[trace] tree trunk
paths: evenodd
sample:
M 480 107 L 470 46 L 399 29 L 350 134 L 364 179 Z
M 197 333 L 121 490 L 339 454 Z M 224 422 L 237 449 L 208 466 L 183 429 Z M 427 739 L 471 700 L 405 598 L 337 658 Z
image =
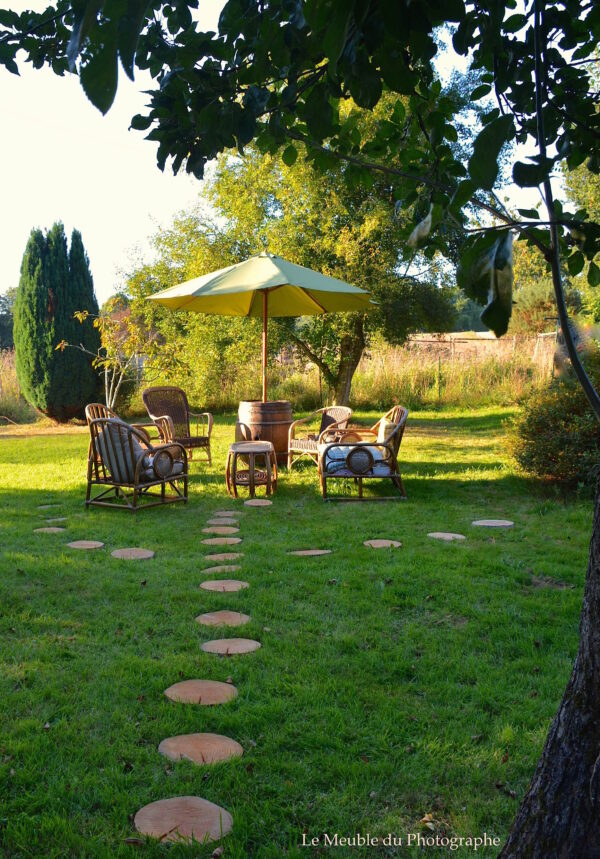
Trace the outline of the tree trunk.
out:
M 553 722 L 529 789 L 518 812 L 508 839 L 500 855 L 500 859 L 600 859 L 600 623 L 600 478 L 596 489 L 593 530 L 580 624 L 580 644 L 573 670 L 557 714 Z
M 363 322 L 362 317 L 356 317 L 353 334 L 347 334 L 342 337 L 340 345 L 340 361 L 334 387 L 334 405 L 349 405 L 352 380 L 362 356 L 365 345 Z

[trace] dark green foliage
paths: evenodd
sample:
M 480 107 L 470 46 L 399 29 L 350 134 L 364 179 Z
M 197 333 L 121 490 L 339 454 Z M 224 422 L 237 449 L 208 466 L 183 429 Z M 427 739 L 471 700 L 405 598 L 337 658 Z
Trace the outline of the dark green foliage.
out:
M 12 349 L 14 345 L 13 332 L 13 310 L 16 290 L 12 289 L 0 296 L 0 351 L 4 349 Z
M 582 389 L 573 373 L 568 373 L 551 381 L 548 387 L 532 394 L 514 425 L 510 445 L 515 458 L 522 469 L 539 477 L 572 487 L 584 484 L 591 490 L 596 481 L 600 462 L 600 432 L 597 421 Z M 585 362 L 587 371 L 596 387 L 600 382 L 600 346 L 596 343 L 589 349 Z
M 81 324 L 73 317 L 76 311 L 98 312 L 89 266 L 79 232 L 74 231 L 69 255 L 63 225 L 57 222 L 45 236 L 39 229 L 32 231 L 23 257 L 20 280 L 15 305 L 14 333 L 17 375 L 23 394 L 30 404 L 48 416 L 61 421 L 82 415 L 85 405 L 97 396 L 98 376 L 92 365 L 92 357 L 75 348 L 56 349 L 63 342 L 80 344 L 95 354 L 100 347 L 100 338 L 90 319 Z

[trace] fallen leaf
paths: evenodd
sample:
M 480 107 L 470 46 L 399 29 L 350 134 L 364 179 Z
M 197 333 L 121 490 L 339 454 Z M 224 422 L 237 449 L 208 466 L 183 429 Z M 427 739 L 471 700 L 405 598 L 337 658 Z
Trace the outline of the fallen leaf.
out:
M 50 728 L 51 727 L 49 722 L 46 722 L 44 726 L 44 730 L 49 730 Z
M 372 790 L 369 795 L 370 798 L 375 798 L 376 796 L 377 795 L 375 790 Z
M 142 839 L 134 837 L 129 837 L 124 839 L 124 843 L 137 846 L 144 846 L 145 842 Z
M 142 580 L 140 583 L 141 587 L 145 587 L 147 583 L 147 580 Z
M 506 752 L 503 756 L 500 763 L 505 764 L 508 762 L 509 758 L 508 752 Z
M 224 847 L 223 846 L 219 846 L 213 851 L 211 855 L 211 859 L 219 859 L 219 857 L 223 856 L 224 851 Z
M 369 762 L 369 758 L 365 755 L 360 755 L 360 759 L 366 764 L 370 763 Z

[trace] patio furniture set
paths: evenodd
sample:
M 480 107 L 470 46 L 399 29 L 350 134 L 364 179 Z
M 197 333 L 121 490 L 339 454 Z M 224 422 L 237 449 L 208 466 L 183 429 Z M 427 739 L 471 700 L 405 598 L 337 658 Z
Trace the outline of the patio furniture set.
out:
M 127 424 L 112 410 L 101 404 L 88 404 L 86 413 L 90 434 L 87 473 L 86 505 L 124 507 L 134 512 L 140 507 L 188 501 L 188 462 L 196 451 L 203 451 L 210 466 L 212 461 L 210 443 L 213 421 L 211 413 L 191 413 L 185 392 L 177 387 L 161 386 L 144 390 L 143 399 L 151 422 L 146 424 Z M 247 489 L 252 498 L 258 486 L 265 486 L 267 496 L 276 491 L 278 478 L 277 459 L 284 459 L 290 471 L 298 458 L 307 457 L 317 464 L 323 499 L 329 500 L 327 482 L 333 479 L 353 479 L 358 488 L 358 498 L 363 499 L 363 479 L 389 478 L 399 491 L 399 498 L 406 498 L 398 462 L 398 454 L 408 414 L 407 409 L 395 405 L 371 428 L 349 425 L 353 410 L 346 407 L 333 406 L 319 409 L 303 418 L 287 423 L 287 444 L 284 450 L 278 449 L 269 438 L 269 425 L 252 428 L 238 422 L 236 433 L 238 440 L 229 446 L 225 477 L 228 493 L 238 498 L 238 488 Z M 307 424 L 320 419 L 320 426 L 317 432 L 307 432 Z M 93 486 L 100 490 L 92 497 Z

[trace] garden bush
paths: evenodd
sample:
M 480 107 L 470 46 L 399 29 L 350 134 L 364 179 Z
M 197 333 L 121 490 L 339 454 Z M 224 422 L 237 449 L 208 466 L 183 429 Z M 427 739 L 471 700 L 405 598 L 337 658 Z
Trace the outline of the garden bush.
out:
M 533 392 L 527 400 L 521 413 L 514 423 L 510 439 L 510 448 L 520 468 L 526 472 L 565 486 L 594 486 L 597 477 L 600 460 L 600 431 L 590 406 L 573 372 L 570 369 L 541 389 Z M 600 344 L 593 342 L 583 360 L 596 389 L 600 383 Z

